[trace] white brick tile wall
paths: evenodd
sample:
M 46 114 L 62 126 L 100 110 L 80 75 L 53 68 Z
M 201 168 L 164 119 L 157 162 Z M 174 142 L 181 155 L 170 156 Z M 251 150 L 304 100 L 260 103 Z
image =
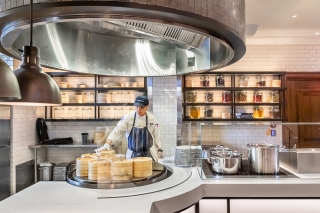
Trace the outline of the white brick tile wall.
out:
M 35 129 L 35 125 L 37 117 L 41 114 L 42 109 L 39 107 L 14 106 L 13 106 L 11 108 L 11 193 L 14 194 L 16 190 L 16 175 L 15 170 L 16 172 L 15 166 L 33 159 L 33 152 L 27 146 L 36 144 L 37 140 Z
M 260 45 L 256 45 L 252 46 L 247 46 L 247 51 L 243 58 L 237 62 L 229 66 L 219 69 L 219 71 L 289 71 L 293 72 L 298 71 L 305 71 L 309 72 L 316 71 L 320 71 L 320 63 L 319 59 L 320 55 L 320 45 L 270 45 L 266 46 Z
M 160 127 L 161 139 L 164 154 L 169 153 L 176 145 L 176 136 L 177 114 L 177 78 L 174 76 L 170 77 L 153 77 L 153 113 L 157 118 Z

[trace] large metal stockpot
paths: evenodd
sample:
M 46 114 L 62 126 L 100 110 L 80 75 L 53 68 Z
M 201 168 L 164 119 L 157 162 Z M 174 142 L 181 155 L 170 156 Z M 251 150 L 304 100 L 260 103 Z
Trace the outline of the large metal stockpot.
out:
M 269 144 L 263 143 L 260 143 L 256 144 L 247 144 L 248 155 L 249 165 L 250 172 L 252 172 L 260 174 L 275 174 L 279 173 L 279 150 L 283 148 L 278 145 Z

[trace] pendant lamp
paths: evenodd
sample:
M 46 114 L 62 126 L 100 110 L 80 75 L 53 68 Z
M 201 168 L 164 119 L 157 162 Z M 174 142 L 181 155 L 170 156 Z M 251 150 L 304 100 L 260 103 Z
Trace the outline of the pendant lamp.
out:
M 21 100 L 12 101 L 0 102 L 0 104 L 13 105 L 36 106 L 58 106 L 62 104 L 61 100 L 61 96 L 59 88 L 55 81 L 47 74 L 43 72 L 40 63 L 40 51 L 38 47 L 32 46 L 33 22 L 33 0 L 30 0 L 30 46 L 23 46 L 22 63 L 19 69 L 14 72 L 18 81 L 20 89 L 21 95 Z
M 0 60 L 0 102 L 5 101 L 9 101 L 16 100 L 21 98 L 19 86 L 18 82 L 16 77 L 8 65 L 1 59 Z

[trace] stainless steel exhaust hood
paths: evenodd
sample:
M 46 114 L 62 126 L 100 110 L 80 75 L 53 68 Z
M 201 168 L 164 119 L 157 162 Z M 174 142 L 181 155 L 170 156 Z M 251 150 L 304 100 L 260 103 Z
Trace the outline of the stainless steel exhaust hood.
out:
M 134 76 L 161 76 L 186 74 L 196 72 L 204 72 L 220 68 L 233 63 L 240 59 L 245 54 L 244 33 L 244 0 L 232 0 L 210 1 L 193 0 L 194 4 L 187 3 L 183 0 L 172 1 L 154 0 L 130 1 L 126 0 L 112 1 L 67 1 L 41 2 L 34 5 L 34 45 L 41 49 L 41 66 L 64 70 L 105 75 Z M 29 34 L 29 27 L 27 14 L 29 5 L 15 7 L 0 13 L 1 46 L 0 51 L 19 60 L 21 56 L 20 48 L 28 44 Z M 167 2 L 162 5 L 152 3 Z M 180 1 L 179 7 L 175 4 Z M 197 13 L 199 7 L 201 12 Z M 205 1 L 205 5 L 200 3 Z

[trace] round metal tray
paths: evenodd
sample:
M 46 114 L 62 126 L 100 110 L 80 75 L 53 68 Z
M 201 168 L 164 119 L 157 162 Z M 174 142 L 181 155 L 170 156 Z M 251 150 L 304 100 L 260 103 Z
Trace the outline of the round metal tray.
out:
M 133 178 L 129 180 L 121 181 L 99 181 L 89 180 L 88 177 L 80 177 L 76 176 L 76 170 L 74 170 L 68 173 L 67 178 L 67 182 L 72 185 L 85 188 L 102 189 L 121 189 L 147 185 L 158 182 L 167 178 L 171 176 L 172 172 L 171 168 L 165 166 L 157 162 L 152 162 L 152 166 L 153 170 L 152 175 L 146 178 Z

